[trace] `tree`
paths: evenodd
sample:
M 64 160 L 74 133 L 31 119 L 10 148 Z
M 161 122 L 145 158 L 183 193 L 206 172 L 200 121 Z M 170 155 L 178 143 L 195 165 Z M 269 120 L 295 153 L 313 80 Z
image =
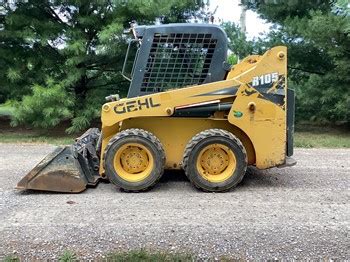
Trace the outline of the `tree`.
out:
M 271 22 L 275 23 L 275 27 L 265 40 L 265 45 L 273 46 L 279 44 L 288 45 L 289 70 L 290 80 L 289 86 L 297 90 L 297 119 L 312 120 L 324 122 L 333 122 L 350 123 L 350 13 L 348 1 L 344 0 L 334 1 L 317 0 L 307 1 L 283 1 L 277 0 L 271 1 L 246 1 L 247 7 L 256 11 L 264 18 Z
M 254 49 L 254 45 L 252 41 L 248 41 L 245 33 L 242 32 L 239 27 L 235 23 L 231 22 L 224 22 L 222 25 L 226 33 L 229 40 L 229 49 L 237 56 L 241 59 L 252 53 Z
M 202 5 L 201 1 L 181 0 L 171 0 L 167 1 L 151 0 L 122 1 L 110 0 L 87 1 L 83 0 L 26 0 L 28 1 L 0 2 L 0 102 L 10 99 L 17 100 L 13 123 L 14 125 L 23 123 L 45 128 L 54 126 L 67 119 L 72 119 L 72 125 L 68 131 L 72 132 L 84 129 L 90 124 L 91 120 L 99 116 L 100 108 L 104 101 L 104 96 L 115 93 L 126 94 L 129 83 L 121 77 L 120 73 L 124 58 L 128 38 L 123 35 L 123 30 L 129 27 L 129 22 L 135 20 L 142 24 L 152 24 L 156 17 L 162 17 L 165 22 L 185 21 L 195 13 Z
M 252 40 L 248 40 L 245 32 L 242 32 L 239 26 L 232 22 L 225 22 L 221 24 L 226 33 L 229 41 L 228 46 L 231 51 L 240 59 L 242 59 L 249 55 L 254 54 L 260 54 L 264 52 L 268 48 L 265 43 L 266 39 L 259 38 L 255 38 Z

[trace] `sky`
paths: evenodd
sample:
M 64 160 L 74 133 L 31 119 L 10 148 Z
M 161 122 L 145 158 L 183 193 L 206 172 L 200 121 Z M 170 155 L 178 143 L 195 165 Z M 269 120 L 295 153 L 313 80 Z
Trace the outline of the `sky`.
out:
M 218 7 L 214 16 L 216 19 L 215 23 L 219 23 L 218 19 L 222 19 L 225 22 L 232 21 L 239 25 L 241 11 L 241 7 L 239 5 L 240 0 L 210 0 L 210 11 L 214 11 Z M 260 33 L 268 32 L 271 24 L 267 23 L 263 20 L 259 18 L 257 13 L 248 10 L 246 13 L 246 23 L 247 35 L 249 39 L 259 36 Z

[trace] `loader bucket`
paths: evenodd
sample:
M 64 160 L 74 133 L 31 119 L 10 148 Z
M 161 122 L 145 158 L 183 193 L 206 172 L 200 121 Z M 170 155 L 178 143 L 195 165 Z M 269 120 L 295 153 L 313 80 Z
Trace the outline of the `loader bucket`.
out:
M 78 193 L 84 191 L 88 185 L 96 185 L 99 179 L 98 170 L 99 160 L 96 153 L 96 145 L 99 134 L 98 129 L 89 129 L 84 135 L 77 139 L 73 145 L 69 146 L 59 147 L 48 155 L 29 172 L 26 176 L 21 179 L 17 185 L 16 189 L 28 189 L 46 191 L 50 191 L 70 193 Z

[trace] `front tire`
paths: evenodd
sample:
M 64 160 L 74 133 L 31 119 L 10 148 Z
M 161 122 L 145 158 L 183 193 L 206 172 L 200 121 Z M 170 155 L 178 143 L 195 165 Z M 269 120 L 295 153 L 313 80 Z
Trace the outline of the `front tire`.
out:
M 165 158 L 164 150 L 159 139 L 149 132 L 141 129 L 127 129 L 117 134 L 111 139 L 106 148 L 104 156 L 104 166 L 107 177 L 112 183 L 125 190 L 134 192 L 147 190 L 154 186 L 159 180 L 164 172 Z
M 241 182 L 245 174 L 247 166 L 247 156 L 246 151 L 241 141 L 230 132 L 220 129 L 209 129 L 198 134 L 192 138 L 186 147 L 183 160 L 183 167 L 187 176 L 194 186 L 205 191 L 214 192 L 220 192 L 227 191 L 236 186 Z

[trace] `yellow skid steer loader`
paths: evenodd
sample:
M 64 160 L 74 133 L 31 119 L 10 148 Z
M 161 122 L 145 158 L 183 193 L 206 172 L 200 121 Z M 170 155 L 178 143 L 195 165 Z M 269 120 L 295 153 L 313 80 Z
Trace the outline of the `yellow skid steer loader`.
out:
M 107 179 L 118 187 L 128 191 L 140 191 L 149 189 L 156 184 L 166 169 L 184 169 L 185 173 L 194 186 L 205 191 L 227 191 L 241 182 L 248 166 L 252 165 L 259 169 L 290 166 L 296 163 L 291 157 L 293 152 L 294 106 L 294 91 L 287 88 L 287 47 L 280 46 L 272 48 L 262 55 L 250 55 L 233 67 L 226 63 L 228 42 L 225 32 L 217 26 L 197 24 L 170 24 L 151 26 L 136 26 L 130 29 L 135 38 L 129 43 L 123 69 L 123 76 L 131 82 L 127 98 L 120 99 L 118 95 L 109 96 L 101 111 L 102 131 L 95 128 L 90 129 L 75 141 L 74 145 L 58 148 L 49 155 L 18 183 L 17 188 L 39 190 L 65 192 L 81 192 L 88 186 L 96 185 L 101 178 Z M 134 59 L 133 65 L 130 69 L 128 59 L 131 55 Z

